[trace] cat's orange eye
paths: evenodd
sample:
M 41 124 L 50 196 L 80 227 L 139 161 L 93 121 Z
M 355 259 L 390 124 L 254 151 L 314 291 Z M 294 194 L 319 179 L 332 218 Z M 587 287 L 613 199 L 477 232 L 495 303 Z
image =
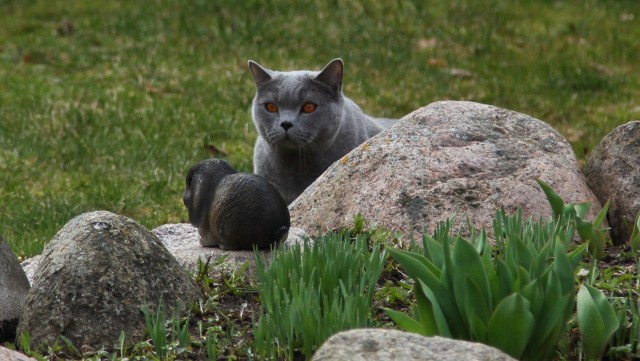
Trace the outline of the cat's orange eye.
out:
M 302 112 L 306 113 L 310 113 L 316 110 L 317 106 L 316 104 L 312 103 L 305 103 L 302 107 Z
M 277 112 L 278 110 L 278 108 L 276 104 L 272 103 L 266 103 L 265 106 L 265 108 L 268 112 L 273 113 Z

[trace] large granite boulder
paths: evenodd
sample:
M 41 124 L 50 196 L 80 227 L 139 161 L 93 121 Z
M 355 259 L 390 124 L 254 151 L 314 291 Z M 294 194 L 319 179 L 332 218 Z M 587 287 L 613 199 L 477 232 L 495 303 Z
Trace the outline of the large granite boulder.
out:
M 585 174 L 588 184 L 603 205 L 608 199 L 611 201 L 608 213 L 608 221 L 611 228 L 611 236 L 614 243 L 621 244 L 628 242 L 630 238 L 632 229 L 630 226 L 640 211 L 640 121 L 633 121 L 616 128 L 611 132 L 594 148 L 589 157 L 585 169 Z
M 388 130 L 369 140 L 332 165 L 298 198 L 290 205 L 292 226 L 305 229 L 311 236 L 351 224 L 355 215 L 360 214 L 366 219 L 379 225 L 409 235 L 412 230 L 419 233 L 432 230 L 436 224 L 456 214 L 456 226 L 465 226 L 468 217 L 474 226 L 490 228 L 496 211 L 503 205 L 507 211 L 514 212 L 520 207 L 525 217 L 549 216 L 552 210 L 535 179 L 541 179 L 549 184 L 568 202 L 594 201 L 594 206 L 587 218 L 594 217 L 601 205 L 587 186 L 570 145 L 559 133 L 543 122 L 524 114 L 478 103 L 457 101 L 442 101 L 422 108 L 404 117 Z
M 34 284 L 33 283 L 33 279 L 38 266 L 42 258 L 42 255 L 37 255 L 26 259 L 20 263 L 21 266 L 27 278 L 30 285 Z
M 30 286 L 26 276 L 17 259 L 10 249 L 4 238 L 0 234 L 0 343 L 5 340 L 13 340 L 18 322 L 23 306 L 25 298 L 29 290 Z
M 336 334 L 327 340 L 318 350 L 313 357 L 313 361 L 421 361 L 512 361 L 516 360 L 501 351 L 483 344 L 437 337 L 425 337 L 420 335 L 393 330 L 379 329 L 355 329 Z
M 187 305 L 202 297 L 200 290 L 188 272 L 181 267 L 156 236 L 133 220 L 105 211 L 97 211 L 83 214 L 69 221 L 45 248 L 34 278 L 18 327 L 18 332 L 28 331 L 35 346 L 53 343 L 62 335 L 71 340 L 76 347 L 86 345 L 96 348 L 112 349 L 122 330 L 129 340 L 139 340 L 143 335 L 145 324 L 141 308 L 145 306 L 155 310 L 161 299 L 170 310 L 178 304 Z

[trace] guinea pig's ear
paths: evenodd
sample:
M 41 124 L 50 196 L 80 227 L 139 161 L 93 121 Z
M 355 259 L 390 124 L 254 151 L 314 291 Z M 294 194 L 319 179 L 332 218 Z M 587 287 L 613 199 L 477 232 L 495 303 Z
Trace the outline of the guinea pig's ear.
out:
M 186 186 L 185 190 L 183 194 L 183 202 L 187 209 L 190 209 L 192 201 L 191 192 L 191 186 L 193 175 L 193 169 L 191 169 L 188 174 L 186 178 Z
M 213 197 L 213 191 L 209 189 L 207 180 L 201 173 L 200 167 L 193 167 L 188 174 L 186 181 L 187 182 L 185 191 L 183 195 L 183 201 L 188 211 L 189 217 L 189 222 L 195 227 L 200 227 L 207 221 L 208 215 Z

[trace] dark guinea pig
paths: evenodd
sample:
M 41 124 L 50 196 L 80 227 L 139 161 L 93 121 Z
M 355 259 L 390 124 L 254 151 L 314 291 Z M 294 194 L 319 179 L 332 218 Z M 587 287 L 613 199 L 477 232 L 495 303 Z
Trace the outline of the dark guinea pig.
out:
M 201 237 L 201 246 L 218 246 L 222 249 L 235 250 L 240 249 L 267 248 L 286 237 L 290 226 L 290 215 L 286 204 L 279 192 L 263 177 L 255 174 L 239 173 L 225 161 L 217 159 L 209 159 L 200 162 L 191 167 L 186 178 L 186 187 L 183 197 L 183 202 L 188 210 L 190 223 L 197 228 Z

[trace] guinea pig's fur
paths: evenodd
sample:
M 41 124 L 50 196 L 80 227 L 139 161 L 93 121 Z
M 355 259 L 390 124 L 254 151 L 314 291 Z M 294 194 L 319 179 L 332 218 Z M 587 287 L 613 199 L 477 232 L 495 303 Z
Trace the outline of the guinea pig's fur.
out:
M 255 174 L 237 173 L 227 162 L 217 159 L 208 159 L 198 163 L 189 170 L 186 180 L 186 187 L 183 197 L 184 203 L 188 210 L 190 223 L 197 228 L 201 237 L 201 246 L 218 246 L 223 249 L 240 249 L 267 248 L 286 237 L 290 226 L 290 217 L 286 203 L 280 194 L 264 177 Z

